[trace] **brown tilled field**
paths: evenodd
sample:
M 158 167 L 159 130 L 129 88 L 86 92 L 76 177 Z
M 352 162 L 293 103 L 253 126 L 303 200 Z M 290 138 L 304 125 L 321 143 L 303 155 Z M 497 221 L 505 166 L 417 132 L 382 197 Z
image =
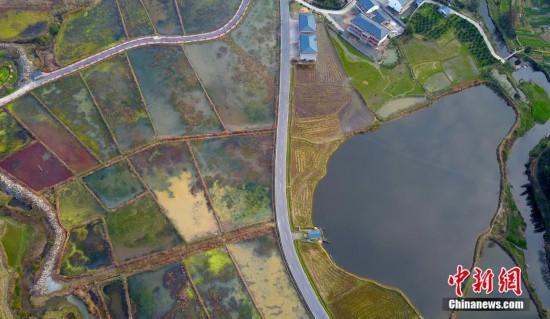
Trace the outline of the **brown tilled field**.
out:
M 342 66 L 323 23 L 318 25 L 317 31 L 319 52 L 316 65 L 297 66 L 294 71 L 294 80 L 293 117 L 291 127 L 293 139 L 290 148 L 291 164 L 291 179 L 290 183 L 292 206 L 291 212 L 294 226 L 311 226 L 313 192 L 317 183 L 325 174 L 326 166 L 331 154 L 335 151 L 346 135 L 365 129 L 373 123 L 374 117 L 360 96 L 353 88 Z
M 295 116 L 298 118 L 305 118 L 332 114 L 342 109 L 349 102 L 351 89 L 346 87 L 330 85 L 322 86 L 315 85 L 313 90 L 312 85 L 297 85 L 295 88 L 295 98 L 294 102 L 295 106 Z

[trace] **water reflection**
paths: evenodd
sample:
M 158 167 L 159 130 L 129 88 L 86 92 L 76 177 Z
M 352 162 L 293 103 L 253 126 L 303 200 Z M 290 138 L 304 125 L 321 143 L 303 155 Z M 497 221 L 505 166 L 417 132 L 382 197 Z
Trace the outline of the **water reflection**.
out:
M 496 155 L 496 148 L 514 122 L 514 111 L 497 95 L 485 86 L 470 89 L 444 98 L 428 108 L 382 126 L 378 131 L 353 137 L 343 144 L 329 161 L 327 174 L 315 191 L 313 217 L 315 225 L 327 227 L 326 234 L 333 244 L 325 246 L 337 263 L 350 271 L 402 289 L 419 309 L 425 318 L 445 318 L 450 315 L 441 310 L 441 297 L 451 297 L 454 290 L 446 284 L 448 276 L 460 264 L 470 267 L 477 238 L 488 226 L 497 206 L 500 176 Z

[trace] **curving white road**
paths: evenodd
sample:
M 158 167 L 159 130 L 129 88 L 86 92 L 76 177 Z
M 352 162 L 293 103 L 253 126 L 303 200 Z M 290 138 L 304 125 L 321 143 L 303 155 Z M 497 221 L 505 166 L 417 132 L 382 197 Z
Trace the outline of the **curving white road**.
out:
M 216 39 L 222 37 L 239 25 L 245 14 L 250 4 L 250 0 L 242 0 L 242 1 L 235 15 L 223 26 L 217 30 L 205 33 L 179 36 L 149 36 L 133 39 L 109 48 L 69 65 L 38 77 L 28 84 L 24 85 L 14 92 L 0 99 L 0 107 L 9 103 L 38 87 L 63 77 L 71 74 L 116 55 L 135 48 L 150 45 L 175 45 L 189 43 L 202 42 Z
M 464 19 L 476 27 L 482 36 L 491 54 L 494 58 L 498 60 L 502 63 L 506 63 L 506 59 L 501 57 L 496 51 L 493 46 L 487 35 L 482 27 L 478 22 L 463 14 L 449 7 L 451 13 L 456 15 Z M 425 3 L 429 3 L 438 6 L 443 6 L 439 3 L 431 0 L 424 0 L 421 4 L 413 13 L 414 14 L 419 7 Z
M 275 192 L 275 204 L 277 225 L 284 257 L 299 290 L 313 316 L 318 319 L 328 319 L 329 317 L 320 301 L 303 269 L 296 252 L 290 227 L 286 188 L 287 182 L 287 164 L 289 113 L 290 83 L 290 23 L 289 0 L 280 0 L 281 34 L 281 52 L 279 101 L 276 136 L 275 161 L 275 178 L 274 182 Z

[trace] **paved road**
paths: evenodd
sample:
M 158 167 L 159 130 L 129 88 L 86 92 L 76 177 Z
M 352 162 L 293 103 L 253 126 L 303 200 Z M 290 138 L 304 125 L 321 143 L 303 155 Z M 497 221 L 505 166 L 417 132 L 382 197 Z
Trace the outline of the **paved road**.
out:
M 328 20 L 339 30 L 343 32 L 344 30 L 331 16 L 331 14 L 338 15 L 342 15 L 346 13 L 352 9 L 354 7 L 357 0 L 353 0 L 350 2 L 343 8 L 339 10 L 328 10 L 319 8 L 313 5 L 312 5 L 304 0 L 296 0 L 296 2 L 312 10 L 321 14 Z
M 492 56 L 498 60 L 502 63 L 506 63 L 506 59 L 502 57 L 497 53 L 481 25 L 476 21 L 475 21 L 467 16 L 450 8 L 451 14 L 454 14 L 466 20 L 476 27 L 482 36 Z M 425 0 L 421 5 L 425 3 L 429 3 L 438 6 L 442 6 L 441 4 L 431 0 Z M 412 13 L 414 14 L 418 8 Z
M 293 239 L 290 227 L 287 200 L 286 186 L 287 168 L 288 132 L 290 84 L 290 23 L 289 0 L 280 0 L 281 34 L 281 53 L 280 76 L 279 106 L 278 111 L 275 156 L 275 202 L 277 225 L 284 256 L 291 273 L 309 309 L 316 319 L 322 319 L 329 318 L 311 285 L 308 278 L 303 269 L 294 247 Z
M 56 80 L 109 58 L 114 55 L 142 46 L 165 44 L 172 45 L 213 40 L 223 36 L 239 25 L 244 16 L 250 4 L 250 0 L 242 0 L 242 1 L 235 15 L 223 26 L 217 30 L 211 32 L 199 34 L 179 36 L 149 36 L 133 39 L 117 45 L 100 52 L 67 66 L 46 74 L 23 86 L 11 94 L 0 99 L 0 107 L 22 96 L 35 88 Z

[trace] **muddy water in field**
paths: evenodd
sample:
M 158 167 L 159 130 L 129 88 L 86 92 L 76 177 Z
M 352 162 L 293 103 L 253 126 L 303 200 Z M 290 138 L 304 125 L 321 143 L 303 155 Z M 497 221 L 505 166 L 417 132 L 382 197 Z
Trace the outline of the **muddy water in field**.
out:
M 377 131 L 353 137 L 343 144 L 330 160 L 326 177 L 319 183 L 314 196 L 313 220 L 316 225 L 326 227 L 326 234 L 332 243 L 325 246 L 336 262 L 349 271 L 401 289 L 409 297 L 425 318 L 445 318 L 450 314 L 441 310 L 442 297 L 451 297 L 455 290 L 447 285 L 448 275 L 456 271 L 457 263 L 469 267 L 471 263 L 476 239 L 487 227 L 497 207 L 500 175 L 496 155 L 496 148 L 514 122 L 514 112 L 502 99 L 487 87 L 480 86 L 443 98 L 430 107 L 384 125 Z
M 201 191 L 193 193 L 190 187 L 193 178 L 188 171 L 177 177 L 173 177 L 169 179 L 170 187 L 167 191 L 154 191 L 157 197 L 159 202 L 165 209 L 174 226 L 187 241 L 192 241 L 207 236 L 212 235 L 220 230 L 217 222 L 211 210 L 209 209 L 205 193 Z

